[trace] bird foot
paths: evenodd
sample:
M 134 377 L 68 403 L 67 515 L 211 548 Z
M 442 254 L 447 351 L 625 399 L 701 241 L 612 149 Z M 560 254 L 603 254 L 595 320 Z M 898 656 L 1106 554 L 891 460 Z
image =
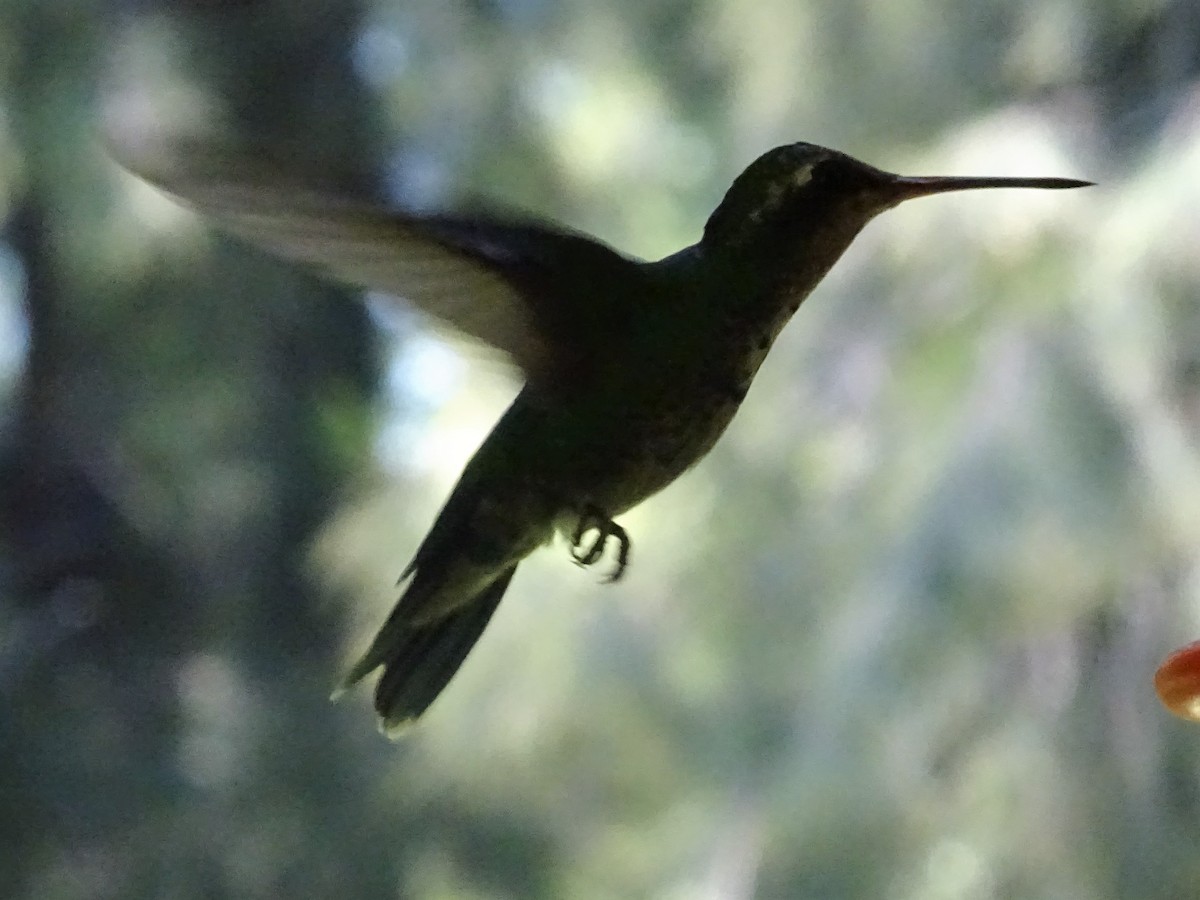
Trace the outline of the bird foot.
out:
M 588 567 L 600 560 L 611 537 L 618 541 L 618 548 L 615 568 L 603 579 L 606 584 L 617 581 L 623 574 L 628 562 L 631 543 L 625 530 L 596 507 L 588 505 L 581 513 L 572 536 L 571 554 L 574 561 L 579 567 Z M 586 545 L 583 538 L 590 532 L 595 532 L 595 536 Z

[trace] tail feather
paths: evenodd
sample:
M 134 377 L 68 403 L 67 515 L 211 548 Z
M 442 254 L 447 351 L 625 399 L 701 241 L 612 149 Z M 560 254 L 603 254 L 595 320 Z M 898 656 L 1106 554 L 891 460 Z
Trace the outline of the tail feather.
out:
M 375 691 L 375 707 L 381 717 L 384 730 L 393 733 L 421 715 L 446 686 L 480 636 L 496 609 L 508 586 L 515 571 L 513 566 L 488 585 L 479 595 L 452 612 L 431 621 L 415 624 L 398 608 L 387 621 L 363 658 L 350 670 L 343 687 L 352 686 L 381 665 L 384 669 Z

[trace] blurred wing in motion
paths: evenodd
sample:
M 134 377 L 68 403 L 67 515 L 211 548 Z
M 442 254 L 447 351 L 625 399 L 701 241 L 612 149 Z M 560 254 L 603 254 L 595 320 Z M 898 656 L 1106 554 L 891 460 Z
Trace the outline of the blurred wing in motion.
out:
M 226 155 L 211 147 L 181 145 L 147 155 L 119 149 L 113 155 L 130 171 L 214 219 L 224 230 L 286 259 L 307 264 L 349 284 L 396 295 L 461 332 L 509 354 L 532 381 L 551 381 L 561 370 L 580 364 L 624 318 L 617 308 L 626 292 L 613 291 L 602 305 L 577 297 L 581 283 L 595 291 L 597 280 L 638 278 L 638 264 L 587 236 L 537 222 L 405 213 L 331 191 L 325 192 L 290 182 L 250 158 Z

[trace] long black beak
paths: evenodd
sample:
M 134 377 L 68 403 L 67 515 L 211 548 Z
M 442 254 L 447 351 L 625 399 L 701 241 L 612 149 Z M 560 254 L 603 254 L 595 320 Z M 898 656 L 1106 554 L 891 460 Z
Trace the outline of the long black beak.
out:
M 935 177 L 918 177 L 894 176 L 884 191 L 892 205 L 906 200 L 940 193 L 967 190 L 999 188 L 1067 189 L 1093 186 L 1092 182 L 1073 179 L 1059 178 L 985 177 L 958 176 Z

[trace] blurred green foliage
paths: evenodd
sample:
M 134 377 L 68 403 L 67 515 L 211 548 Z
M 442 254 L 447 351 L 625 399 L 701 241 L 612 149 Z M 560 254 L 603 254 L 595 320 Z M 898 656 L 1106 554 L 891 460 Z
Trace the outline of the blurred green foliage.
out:
M 1149 687 L 1157 659 L 1200 631 L 1200 12 L 1185 0 L 1145 4 L 884 3 L 465 0 L 436 4 L 188 0 L 119 5 L 12 0 L 0 5 L 0 522 L 0 894 L 17 898 L 336 897 L 1183 898 L 1200 882 L 1200 734 L 1165 716 Z M 536 211 L 649 257 L 690 244 L 731 179 L 763 149 L 803 138 L 912 174 L 1033 174 L 1095 178 L 1088 193 L 976 195 L 921 201 L 874 222 L 785 333 L 729 433 L 701 467 L 624 520 L 637 546 L 628 578 L 602 589 L 552 548 L 525 565 L 488 634 L 420 729 L 395 746 L 374 734 L 365 695 L 329 705 L 325 695 L 396 596 L 391 586 L 460 468 L 517 386 L 501 364 L 428 336 L 419 324 L 224 240 L 104 159 L 96 128 L 140 112 L 174 126 L 219 125 L 335 177 L 382 185 L 405 204 L 454 207 L 483 199 Z

